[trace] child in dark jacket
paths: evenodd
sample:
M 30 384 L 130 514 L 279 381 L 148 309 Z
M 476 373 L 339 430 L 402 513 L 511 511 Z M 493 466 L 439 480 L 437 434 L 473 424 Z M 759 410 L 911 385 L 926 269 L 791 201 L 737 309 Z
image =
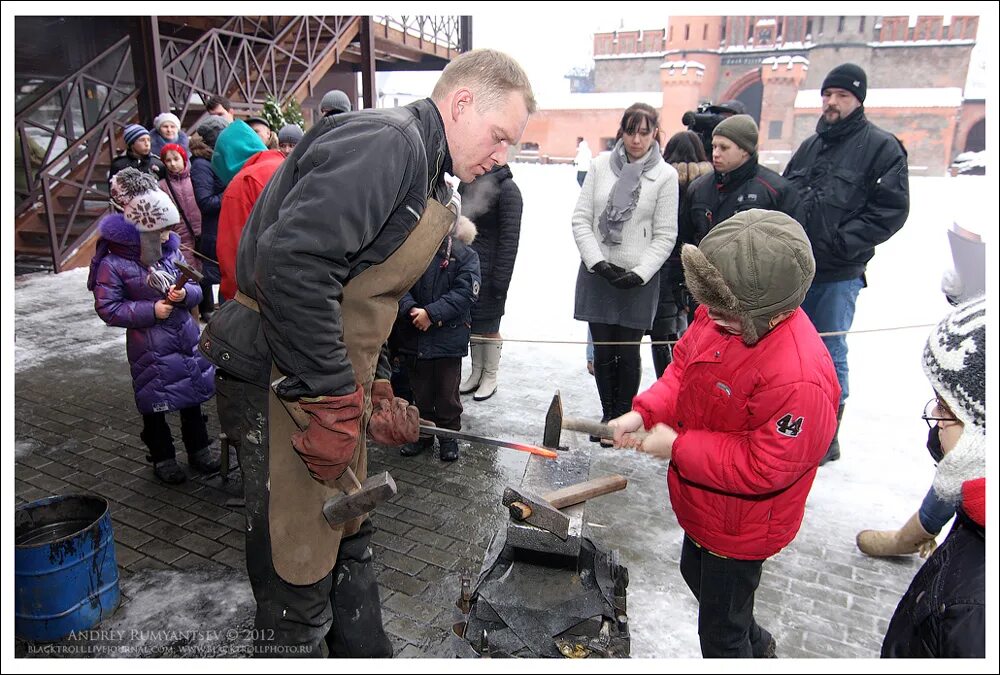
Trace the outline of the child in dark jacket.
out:
M 451 234 L 444 240 L 436 256 L 418 282 L 400 301 L 394 339 L 397 351 L 405 361 L 416 405 L 422 417 L 445 429 L 460 430 L 463 407 L 459 395 L 462 359 L 466 355 L 471 329 L 471 307 L 478 297 L 481 280 L 478 255 L 470 245 L 477 233 L 472 222 L 462 216 Z M 459 455 L 457 440 L 448 438 L 439 438 L 440 460 L 455 461 Z M 434 436 L 427 436 L 400 448 L 401 455 L 414 456 L 433 446 Z
M 156 476 L 165 483 L 176 484 L 186 480 L 186 473 L 177 465 L 173 443 L 165 412 L 180 410 L 182 437 L 191 468 L 207 474 L 219 470 L 219 451 L 211 446 L 200 404 L 214 396 L 214 370 L 197 349 L 199 332 L 189 310 L 201 301 L 201 289 L 197 283 L 188 283 L 178 290 L 172 288 L 179 273 L 176 263 L 184 261 L 179 251 L 179 238 L 170 229 L 181 217 L 168 195 L 160 190 L 152 176 L 127 167 L 111 180 L 112 203 L 124 212 L 105 215 L 100 224 L 101 237 L 89 270 L 88 287 L 95 295 L 95 310 L 107 325 L 127 328 L 126 344 L 135 394 L 136 405 L 143 418 L 142 439 L 148 447 Z

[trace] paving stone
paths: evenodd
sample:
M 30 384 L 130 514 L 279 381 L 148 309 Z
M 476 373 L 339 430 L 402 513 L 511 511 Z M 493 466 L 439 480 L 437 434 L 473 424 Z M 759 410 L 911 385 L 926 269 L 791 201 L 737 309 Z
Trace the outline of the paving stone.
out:
M 233 532 L 231 528 L 223 524 L 199 517 L 197 517 L 185 524 L 185 528 L 198 533 L 210 539 L 217 539 L 225 534 Z M 192 511 L 198 511 L 199 509 L 195 507 L 190 507 Z
M 121 524 L 113 525 L 114 538 L 116 542 L 119 542 L 133 549 L 138 549 L 144 544 L 152 540 L 152 536 L 140 530 Z
M 236 570 L 246 573 L 246 561 L 243 551 L 229 547 L 225 547 L 219 552 L 212 556 L 212 559 Z
M 412 596 L 422 593 L 429 585 L 420 579 L 409 576 L 392 569 L 386 568 L 384 572 L 378 574 L 378 578 L 379 584 L 387 587 L 393 590 Z
M 169 565 L 171 563 L 184 555 L 186 551 L 178 547 L 158 539 L 153 539 L 137 549 L 141 552 L 153 557 Z
M 423 601 L 401 593 L 396 593 L 389 599 L 383 601 L 383 606 L 387 607 L 400 614 L 415 620 L 431 624 L 436 617 L 443 611 L 443 608 L 433 606 Z
M 128 567 L 146 556 L 145 555 L 122 544 L 116 542 L 115 551 L 116 561 L 119 567 Z
M 379 561 L 384 565 L 400 572 L 411 576 L 415 575 L 425 566 L 424 562 L 394 551 L 388 550 L 383 550 L 378 555 Z
M 406 553 L 416 545 L 416 543 L 388 532 L 376 531 L 372 538 L 373 543 L 386 549 L 400 553 Z
M 408 555 L 425 562 L 434 564 L 442 568 L 451 569 L 457 565 L 461 558 L 453 553 L 448 552 L 422 545 L 418 545 L 408 552 Z
M 224 545 L 220 543 L 207 538 L 196 533 L 191 533 L 175 542 L 178 546 L 206 557 L 210 557 L 224 548 Z
M 178 508 L 174 506 L 166 505 L 155 512 L 156 516 L 177 525 L 184 525 L 194 519 L 196 516 L 189 512 Z

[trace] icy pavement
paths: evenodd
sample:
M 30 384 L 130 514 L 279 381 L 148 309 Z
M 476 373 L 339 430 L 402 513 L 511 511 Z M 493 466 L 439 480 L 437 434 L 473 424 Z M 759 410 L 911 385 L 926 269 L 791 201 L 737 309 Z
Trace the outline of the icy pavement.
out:
M 216 479 L 191 481 L 178 490 L 159 486 L 146 466 L 124 353 L 124 331 L 105 327 L 95 315 L 84 269 L 56 275 L 34 274 L 15 281 L 15 379 L 17 394 L 13 424 L 15 440 L 15 491 L 18 503 L 69 491 L 93 491 L 111 498 L 126 605 L 107 623 L 117 630 L 160 630 L 174 633 L 146 633 L 148 647 L 167 655 L 190 655 L 229 628 L 245 627 L 253 609 L 242 561 L 241 510 L 227 506 L 227 488 Z M 853 539 L 860 528 L 897 528 L 916 510 L 933 474 L 920 413 L 932 393 L 920 369 L 920 355 L 929 327 L 854 334 L 850 337 L 851 391 L 841 432 L 842 459 L 819 470 L 797 540 L 766 563 L 755 610 L 759 622 L 775 634 L 781 657 L 876 657 L 891 612 L 921 562 L 916 557 L 874 560 L 857 552 Z M 393 472 L 401 493 L 376 511 L 376 553 L 386 624 L 398 656 L 445 656 L 460 574 L 476 571 L 491 533 L 504 521 L 498 498 L 505 484 L 519 481 L 529 457 L 515 451 L 462 444 L 462 459 L 447 466 L 428 454 L 410 459 L 379 447 L 372 451 L 372 466 Z M 582 341 L 587 328 L 572 319 L 573 291 L 579 258 L 570 232 L 570 216 L 578 191 L 572 166 L 513 165 L 525 202 L 521 244 L 502 329 L 505 338 L 498 394 L 484 403 L 467 402 L 463 425 L 469 432 L 535 442 L 541 439 L 544 414 L 554 390 L 560 389 L 568 415 L 599 416 L 596 388 L 586 371 L 583 344 L 540 344 L 516 340 Z M 677 567 L 682 536 L 667 499 L 664 462 L 627 451 L 600 448 L 579 436 L 570 452 L 593 452 L 590 477 L 619 472 L 629 477 L 629 489 L 591 502 L 587 512 L 591 538 L 600 546 L 618 549 L 630 573 L 628 597 L 633 657 L 697 658 L 696 605 Z M 934 324 L 950 309 L 937 287 L 949 257 L 945 234 L 949 216 L 943 194 L 972 179 L 914 179 L 910 221 L 896 237 L 878 248 L 859 299 L 855 331 Z M 645 389 L 654 378 L 648 348 L 643 347 Z M 242 642 L 218 644 L 217 655 L 237 655 Z M 206 630 L 201 640 L 179 630 Z

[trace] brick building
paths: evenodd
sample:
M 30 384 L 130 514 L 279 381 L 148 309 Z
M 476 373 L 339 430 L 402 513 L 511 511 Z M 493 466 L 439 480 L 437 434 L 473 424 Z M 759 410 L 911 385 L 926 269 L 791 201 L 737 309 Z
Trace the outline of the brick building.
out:
M 863 67 L 868 75 L 867 115 L 874 123 L 897 135 L 907 147 L 913 175 L 943 175 L 954 157 L 964 151 L 985 149 L 985 102 L 979 93 L 965 92 L 972 50 L 976 42 L 979 16 L 679 16 L 670 18 L 666 28 L 606 32 L 593 35 L 594 70 L 590 74 L 572 73 L 572 91 L 590 90 L 594 93 L 575 93 L 552 100 L 542 100 L 542 111 L 531 119 L 523 137 L 529 147 L 553 158 L 573 157 L 576 136 L 584 136 L 593 149 L 605 149 L 607 139 L 614 136 L 621 111 L 633 101 L 653 102 L 661 112 L 661 126 L 666 137 L 684 128 L 680 121 L 683 112 L 695 109 L 699 103 L 737 99 L 743 102 L 761 127 L 761 161 L 780 171 L 801 142 L 814 131 L 821 107 L 820 88 L 823 78 L 834 66 L 850 61 Z

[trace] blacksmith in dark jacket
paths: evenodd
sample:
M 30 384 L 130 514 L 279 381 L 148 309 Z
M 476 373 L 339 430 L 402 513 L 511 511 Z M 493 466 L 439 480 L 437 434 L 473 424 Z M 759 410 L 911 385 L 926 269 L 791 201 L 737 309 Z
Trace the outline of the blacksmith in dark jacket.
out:
M 697 245 L 714 226 L 740 212 L 751 209 L 762 209 L 781 212 L 801 221 L 800 201 L 796 188 L 776 172 L 759 165 L 757 152 L 758 128 L 751 115 L 739 114 L 726 119 L 713 129 L 712 148 L 712 162 L 715 172 L 700 176 L 692 182 L 688 190 L 687 206 L 682 216 L 690 221 L 682 227 L 694 237 L 690 243 Z
M 479 301 L 472 308 L 472 336 L 479 338 L 487 338 L 487 342 L 474 341 L 471 346 L 472 370 L 460 388 L 461 393 L 473 393 L 473 400 L 480 401 L 490 398 L 497 390 L 497 374 L 503 340 L 499 330 L 518 249 L 523 204 L 521 194 L 508 166 L 498 166 L 474 183 L 460 186 L 463 202 L 463 213 L 474 221 L 478 233 L 472 246 L 479 255 L 482 284 Z
M 812 244 L 817 266 L 815 280 L 802 306 L 820 333 L 846 331 L 851 328 L 858 294 L 865 285 L 865 265 L 873 257 L 875 246 L 889 239 L 906 221 L 909 205 L 907 155 L 902 143 L 894 136 L 869 122 L 865 116 L 863 104 L 867 88 L 867 74 L 857 65 L 847 63 L 834 68 L 826 77 L 821 87 L 823 114 L 816 126 L 817 133 L 802 143 L 785 169 L 784 176 L 797 187 L 803 202 L 803 224 Z M 839 418 L 849 392 L 846 335 L 823 337 L 836 367 L 842 391 Z M 839 442 L 836 435 L 822 463 L 840 458 Z
M 218 405 L 222 430 L 238 442 L 248 521 L 246 551 L 248 571 L 257 604 L 255 651 L 260 655 L 391 656 L 392 648 L 382 626 L 378 590 L 369 545 L 373 529 L 365 514 L 332 529 L 322 514 L 324 501 L 341 493 L 337 480 L 349 481 L 348 467 L 361 482 L 367 478 L 366 430 L 376 442 L 394 446 L 418 439 L 417 410 L 394 396 L 388 380 L 376 379 L 376 365 L 398 310 L 398 301 L 426 269 L 455 220 L 446 172 L 470 182 L 506 160 L 510 145 L 518 142 L 535 103 L 527 75 L 512 58 L 492 50 L 476 50 L 460 55 L 446 67 L 430 97 L 401 108 L 355 111 L 320 119 L 270 178 L 242 232 L 236 260 L 237 296 L 218 310 L 202 336 L 200 348 L 217 366 Z M 302 432 L 287 408 L 294 402 L 310 420 Z
M 462 361 L 467 351 L 472 320 L 471 312 L 480 292 L 480 271 L 478 254 L 470 245 L 476 237 L 476 227 L 464 216 L 457 221 L 456 231 L 445 239 L 435 257 L 417 283 L 399 302 L 399 311 L 395 326 L 397 351 L 405 358 L 416 406 L 422 417 L 445 429 L 460 430 L 463 407 L 459 395 Z M 440 458 L 444 461 L 454 461 L 460 456 L 456 439 L 440 437 L 439 442 Z M 405 445 L 400 451 L 403 456 L 413 456 L 433 446 L 434 436 L 423 436 L 415 442 Z
M 903 657 L 984 658 L 986 654 L 985 558 L 986 472 L 986 301 L 981 298 L 958 307 L 936 327 L 929 338 L 923 354 L 924 370 L 936 393 L 935 405 L 924 417 L 936 425 L 944 456 L 937 467 L 932 488 L 940 498 L 957 506 L 955 523 L 943 544 L 938 547 L 918 572 L 896 608 L 882 645 L 882 657 Z
M 151 149 L 152 145 L 150 132 L 139 124 L 130 124 L 123 130 L 123 140 L 126 148 L 125 152 L 115 157 L 110 166 L 108 178 L 109 182 L 118 172 L 127 167 L 135 168 L 141 172 L 150 174 L 158 181 L 166 177 L 166 171 L 165 167 L 157 155 L 152 153 Z

